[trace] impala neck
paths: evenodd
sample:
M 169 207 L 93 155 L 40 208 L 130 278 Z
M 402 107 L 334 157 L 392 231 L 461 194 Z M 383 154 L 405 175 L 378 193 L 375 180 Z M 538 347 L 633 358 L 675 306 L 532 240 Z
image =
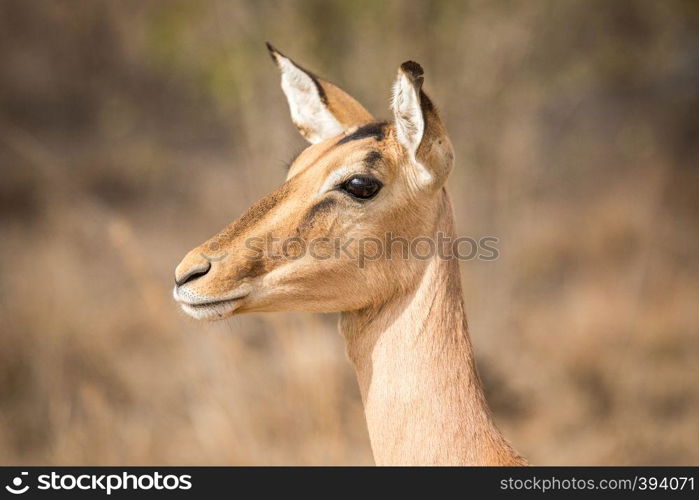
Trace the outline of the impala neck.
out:
M 458 261 L 435 257 L 424 266 L 424 273 L 411 290 L 366 310 L 342 313 L 340 328 L 347 341 L 348 354 L 355 367 L 364 405 L 371 443 L 376 463 L 380 465 L 421 464 L 520 464 L 524 461 L 511 449 L 492 422 L 474 362 L 462 297 Z M 434 230 L 453 236 L 451 205 L 444 190 Z

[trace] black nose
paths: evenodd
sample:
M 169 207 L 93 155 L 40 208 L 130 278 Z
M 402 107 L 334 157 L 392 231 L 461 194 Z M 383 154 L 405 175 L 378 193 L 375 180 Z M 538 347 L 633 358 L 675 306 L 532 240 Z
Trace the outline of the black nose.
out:
M 175 276 L 175 282 L 177 286 L 181 286 L 185 284 L 195 280 L 207 274 L 211 268 L 211 263 L 207 261 L 206 263 L 197 266 L 189 270 L 184 274 L 180 277 Z

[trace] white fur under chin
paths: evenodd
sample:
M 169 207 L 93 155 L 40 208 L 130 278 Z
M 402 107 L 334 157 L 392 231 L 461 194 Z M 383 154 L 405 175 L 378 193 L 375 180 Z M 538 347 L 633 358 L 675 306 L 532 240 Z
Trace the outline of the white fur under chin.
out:
M 191 306 L 184 303 L 180 303 L 181 309 L 187 314 L 197 320 L 204 320 L 215 321 L 224 319 L 232 314 L 236 310 L 238 305 L 236 301 L 231 301 L 225 303 L 208 306 Z
M 290 60 L 280 55 L 276 55 L 281 71 L 281 87 L 287 98 L 289 104 L 291 116 L 293 121 L 307 140 L 314 144 L 335 136 L 343 132 L 344 128 L 326 107 L 321 99 L 316 86 L 312 78 L 293 64 Z
M 182 297 L 178 292 L 178 288 L 174 286 L 173 293 L 173 297 L 185 313 L 195 319 L 200 320 L 205 320 L 214 321 L 224 319 L 232 314 L 239 307 L 240 300 L 236 299 L 226 300 L 209 303 L 198 303 L 185 292 Z

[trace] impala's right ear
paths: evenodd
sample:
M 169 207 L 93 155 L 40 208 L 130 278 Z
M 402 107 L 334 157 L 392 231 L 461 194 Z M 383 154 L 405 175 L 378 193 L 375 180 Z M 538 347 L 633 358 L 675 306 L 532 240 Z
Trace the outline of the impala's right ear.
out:
M 375 121 L 372 115 L 357 101 L 335 85 L 318 77 L 300 66 L 267 43 L 267 47 L 272 58 L 279 68 L 281 73 L 281 86 L 287 98 L 291 114 L 292 120 L 302 135 L 311 143 L 317 143 L 340 134 L 353 127 Z

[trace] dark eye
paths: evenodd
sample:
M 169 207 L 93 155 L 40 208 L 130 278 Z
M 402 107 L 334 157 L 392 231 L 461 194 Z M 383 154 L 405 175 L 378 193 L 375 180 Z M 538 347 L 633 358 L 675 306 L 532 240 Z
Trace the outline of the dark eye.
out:
M 343 183 L 340 188 L 356 198 L 365 200 L 372 198 L 378 193 L 382 186 L 381 182 L 372 176 L 364 175 L 359 175 L 351 178 Z

